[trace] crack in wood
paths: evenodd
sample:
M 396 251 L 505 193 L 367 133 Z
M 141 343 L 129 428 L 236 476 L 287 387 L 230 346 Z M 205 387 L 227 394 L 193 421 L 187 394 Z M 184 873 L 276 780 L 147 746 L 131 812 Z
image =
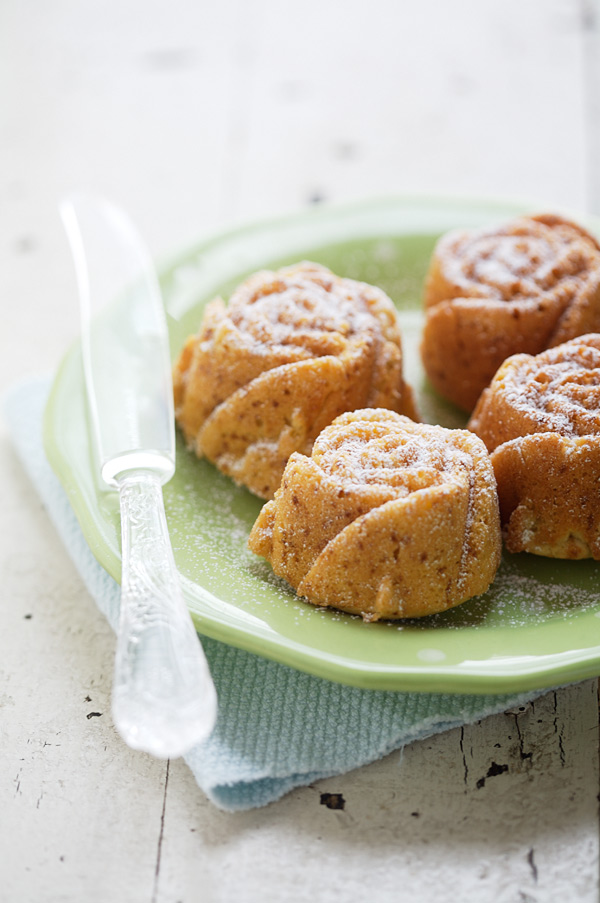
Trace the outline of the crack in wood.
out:
M 524 737 L 519 721 L 519 714 L 514 713 L 514 717 L 518 740 L 519 748 L 519 753 L 521 761 L 527 761 L 532 759 L 532 752 L 525 752 L 524 747 Z
M 22 772 L 22 769 L 20 769 L 15 778 L 14 781 L 16 783 L 15 794 L 15 798 L 20 792 L 21 780 L 20 780 Z
M 468 783 L 468 771 L 469 771 L 467 763 L 466 758 L 464 747 L 464 727 L 460 727 L 460 739 L 459 744 L 462 756 L 464 771 L 464 782 L 466 786 Z
M 534 848 L 530 848 L 527 855 L 527 861 L 531 869 L 532 875 L 535 884 L 538 880 L 538 871 L 534 856 Z
M 559 755 L 561 767 L 564 767 L 566 762 L 566 757 L 563 740 L 564 726 L 559 729 L 558 722 L 559 722 L 558 711 L 558 700 L 556 690 L 553 694 L 554 710 L 554 717 L 553 721 L 554 731 L 557 737 L 559 748 Z
M 161 862 L 162 846 L 164 834 L 164 830 L 166 806 L 169 777 L 170 760 L 167 758 L 165 777 L 165 782 L 161 815 L 159 836 L 158 841 L 156 863 L 154 877 L 154 883 L 151 900 L 151 903 L 156 903 Z

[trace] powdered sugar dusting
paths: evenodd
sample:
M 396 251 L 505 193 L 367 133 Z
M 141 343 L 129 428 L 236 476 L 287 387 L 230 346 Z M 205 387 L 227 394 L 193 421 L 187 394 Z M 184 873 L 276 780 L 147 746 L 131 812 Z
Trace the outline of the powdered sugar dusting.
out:
M 333 426 L 322 433 L 315 444 L 313 458 L 325 473 L 334 477 L 343 485 L 349 487 L 378 484 L 393 488 L 397 496 L 404 496 L 409 492 L 450 481 L 469 486 L 468 472 L 473 468 L 473 457 L 455 442 L 457 434 L 440 427 L 417 424 L 404 417 L 389 412 L 367 411 L 340 417 Z
M 491 404 L 495 390 L 501 394 L 506 405 L 529 416 L 533 413 L 537 427 L 536 432 L 553 431 L 565 436 L 580 436 L 600 433 L 600 342 L 597 336 L 584 336 L 534 356 L 519 355 L 504 367 L 502 381 L 494 385 L 489 397 Z
M 412 626 L 425 629 L 434 628 L 481 628 L 490 626 L 508 628 L 517 628 L 534 625 L 558 618 L 567 620 L 583 609 L 600 608 L 600 574 L 596 568 L 592 574 L 590 566 L 592 562 L 576 562 L 586 573 L 580 587 L 571 581 L 573 572 L 567 572 L 568 563 L 550 559 L 533 558 L 525 554 L 513 556 L 505 554 L 493 584 L 486 593 L 465 603 L 450 611 L 428 618 L 427 623 L 411 622 Z
M 340 355 L 349 343 L 372 344 L 377 334 L 388 332 L 390 320 L 395 324 L 394 306 L 384 293 L 362 283 L 337 277 L 328 270 L 315 264 L 305 263 L 275 272 L 261 271 L 242 284 L 231 297 L 228 308 L 228 317 L 239 332 L 239 337 L 251 344 L 254 353 L 262 347 L 270 354 L 287 350 L 290 360 L 299 360 L 327 354 Z M 399 341 L 396 331 L 391 340 Z
M 446 277 L 467 297 L 479 297 L 505 301 L 523 300 L 531 303 L 543 298 L 558 300 L 562 309 L 570 303 L 582 283 L 600 268 L 600 254 L 592 239 L 572 224 L 528 217 L 516 219 L 498 228 L 490 228 L 469 232 L 450 232 L 439 245 L 439 255 L 442 260 Z

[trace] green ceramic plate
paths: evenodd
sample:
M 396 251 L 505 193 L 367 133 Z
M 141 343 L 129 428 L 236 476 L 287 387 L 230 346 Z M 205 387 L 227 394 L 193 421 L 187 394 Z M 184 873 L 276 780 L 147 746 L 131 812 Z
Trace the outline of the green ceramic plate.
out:
M 200 633 L 328 679 L 367 688 L 478 693 L 519 691 L 551 686 L 600 674 L 600 564 L 554 561 L 526 555 L 506 556 L 490 592 L 442 615 L 408 622 L 364 623 L 359 618 L 313 607 L 298 600 L 292 591 L 272 575 L 269 566 L 246 550 L 246 540 L 262 502 L 218 473 L 213 466 L 192 456 L 180 443 L 176 476 L 165 488 L 165 503 L 175 555 L 183 579 L 186 599 Z M 371 203 L 344 210 L 318 209 L 310 214 L 242 229 L 192 249 L 164 273 L 162 281 L 169 318 L 173 356 L 188 334 L 197 330 L 204 303 L 219 292 L 225 296 L 244 275 L 261 267 L 311 259 L 329 266 L 337 273 L 379 284 L 397 303 L 403 329 L 408 378 L 416 389 L 425 419 L 451 427 L 465 424 L 461 413 L 438 400 L 424 381 L 417 352 L 421 327 L 420 301 L 423 278 L 436 237 L 450 227 L 482 225 L 508 217 L 525 208 L 486 202 L 406 199 Z M 120 580 L 119 513 L 117 495 L 100 489 L 95 477 L 86 422 L 86 407 L 79 347 L 74 347 L 67 355 L 56 378 L 46 414 L 45 440 L 48 457 L 66 490 L 94 555 L 109 573 Z

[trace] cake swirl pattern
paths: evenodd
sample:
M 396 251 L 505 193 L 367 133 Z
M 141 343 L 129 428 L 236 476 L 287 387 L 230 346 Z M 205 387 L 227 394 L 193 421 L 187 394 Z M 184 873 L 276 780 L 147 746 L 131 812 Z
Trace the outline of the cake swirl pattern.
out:
M 304 263 L 286 269 L 256 273 L 235 290 L 227 307 L 220 298 L 208 304 L 199 333 L 189 338 L 174 368 L 175 415 L 186 439 L 199 456 L 205 456 L 229 476 L 263 498 L 271 498 L 278 486 L 287 460 L 294 451 L 309 453 L 316 435 L 340 413 L 364 406 L 384 407 L 416 417 L 412 393 L 404 381 L 401 339 L 394 305 L 380 289 L 337 276 L 317 264 Z
M 274 571 L 310 602 L 362 615 L 366 619 L 418 617 L 447 609 L 487 590 L 499 565 L 501 540 L 495 479 L 485 446 L 473 433 L 416 423 L 391 411 L 368 409 L 340 415 L 315 441 L 311 457 L 292 454 L 274 499 L 264 506 L 250 534 L 249 549 L 269 560 Z
M 525 551 L 549 557 L 574 559 L 589 558 L 600 559 L 600 334 L 588 334 L 534 356 L 519 353 L 506 360 L 480 398 L 469 423 L 469 428 L 482 438 L 490 452 L 497 480 L 502 523 L 507 549 L 513 552 Z
M 510 355 L 521 352 L 535 354 L 582 334 L 600 331 L 600 246 L 595 238 L 583 228 L 555 214 L 518 217 L 499 228 L 474 231 L 453 231 L 442 237 L 435 249 L 425 287 L 426 319 L 421 350 L 424 366 L 431 382 L 440 394 L 468 411 L 472 410 L 481 392 L 489 383 L 500 364 Z

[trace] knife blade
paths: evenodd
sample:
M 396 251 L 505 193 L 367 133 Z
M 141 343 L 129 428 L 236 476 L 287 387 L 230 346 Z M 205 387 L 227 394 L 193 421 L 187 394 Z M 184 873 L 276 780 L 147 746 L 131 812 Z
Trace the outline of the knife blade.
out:
M 118 490 L 120 503 L 122 559 L 121 600 L 112 697 L 113 721 L 126 744 L 163 759 L 180 756 L 211 733 L 216 719 L 216 693 L 201 644 L 184 601 L 168 532 L 162 488 L 175 472 L 175 445 L 172 380 L 166 319 L 159 283 L 148 251 L 126 214 L 103 198 L 73 194 L 60 204 L 60 213 L 72 253 L 79 295 L 82 338 L 82 355 L 92 441 L 103 491 Z

